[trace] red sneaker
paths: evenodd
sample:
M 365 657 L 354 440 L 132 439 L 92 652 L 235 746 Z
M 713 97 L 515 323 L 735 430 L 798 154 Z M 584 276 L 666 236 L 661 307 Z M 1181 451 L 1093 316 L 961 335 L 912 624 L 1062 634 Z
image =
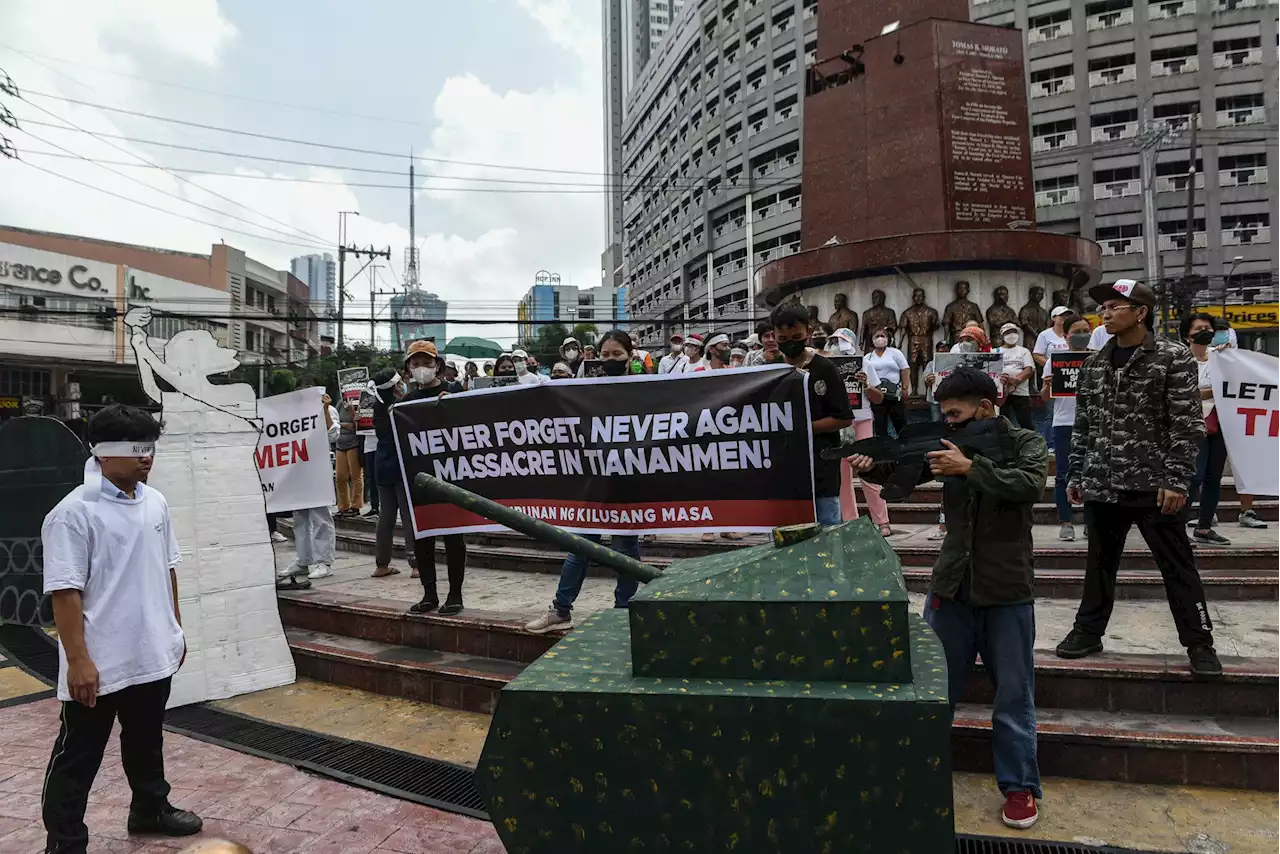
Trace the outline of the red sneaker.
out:
M 1037 805 L 1033 794 L 1029 792 L 1012 792 L 1007 795 L 1002 817 L 1004 824 L 1012 828 L 1027 829 L 1034 825 L 1038 819 Z

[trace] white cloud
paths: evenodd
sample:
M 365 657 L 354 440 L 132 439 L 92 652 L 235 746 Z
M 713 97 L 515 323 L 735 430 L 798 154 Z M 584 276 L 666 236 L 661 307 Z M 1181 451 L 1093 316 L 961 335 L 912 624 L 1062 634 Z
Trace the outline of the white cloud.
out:
M 592 22 L 598 11 L 591 0 L 507 0 L 579 60 L 580 74 L 545 88 L 498 90 L 472 72 L 448 77 L 434 101 L 431 118 L 438 125 L 416 150 L 427 157 L 593 173 L 580 175 L 427 163 L 426 172 L 439 176 L 497 178 L 546 183 L 517 185 L 465 182 L 468 187 L 555 189 L 554 182 L 599 186 L 604 171 L 599 112 L 599 42 Z M 454 192 L 428 189 L 419 195 L 420 212 L 428 204 L 447 230 L 420 234 L 422 284 L 450 301 L 454 318 L 514 318 L 515 305 L 541 268 L 560 273 L 565 282 L 588 287 L 599 283 L 599 256 L 603 246 L 603 195 L 595 193 Z M 159 52 L 197 66 L 216 67 L 237 32 L 214 0 L 122 0 L 108 4 L 77 0 L 8 0 L 0 4 L 0 33 L 27 51 L 148 77 L 147 56 Z M 254 227 L 158 194 L 83 161 L 32 157 L 28 161 L 125 196 L 220 225 L 210 227 L 114 199 L 17 164 L 3 164 L 6 192 L 0 195 L 0 223 L 198 252 L 223 239 L 273 267 L 287 268 L 289 257 L 324 249 L 282 245 L 226 231 Z M 361 209 L 357 187 L 246 180 L 214 175 L 190 175 L 191 183 L 227 196 L 256 211 L 334 242 L 337 211 Z M 9 53 L 4 66 L 27 89 L 147 111 L 153 96 L 146 82 L 114 77 L 92 89 L 75 82 L 95 76 L 75 68 L 74 78 Z M 362 217 L 349 219 L 349 239 L 360 245 L 391 246 L 395 276 L 403 276 L 402 252 L 408 241 L 407 220 L 388 223 Z M 149 185 L 270 227 L 284 228 L 157 170 L 119 168 L 122 172 Z M 111 116 L 94 109 L 33 97 L 30 101 L 97 133 L 126 134 Z M 92 158 L 120 161 L 131 157 L 84 134 L 32 127 L 37 136 Z M 478 334 L 510 343 L 516 330 L 513 323 L 498 326 L 450 324 L 449 335 Z M 349 284 L 354 316 L 368 316 L 369 279 L 362 275 Z M 341 182 L 341 173 L 299 167 L 289 175 Z M 192 142 L 170 127 L 147 128 L 149 138 Z M 30 105 L 16 105 L 20 118 L 52 119 Z M 19 132 L 10 136 L 22 148 L 38 150 L 44 146 Z M 458 182 L 440 180 L 429 183 L 457 187 Z M 368 327 L 354 323 L 353 338 Z M 362 262 L 348 265 L 349 278 Z

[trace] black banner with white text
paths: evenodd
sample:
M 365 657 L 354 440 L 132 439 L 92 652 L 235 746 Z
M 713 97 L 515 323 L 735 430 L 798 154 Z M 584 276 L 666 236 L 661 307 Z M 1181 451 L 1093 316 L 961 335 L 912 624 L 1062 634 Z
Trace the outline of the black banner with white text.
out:
M 773 527 L 814 521 L 811 437 L 805 374 L 787 367 L 769 366 L 728 371 L 568 380 L 475 391 L 395 405 L 391 414 L 406 490 L 418 472 L 427 473 L 568 530 L 583 533 L 770 531 Z M 451 504 L 414 505 L 415 536 L 502 529 L 498 525 Z

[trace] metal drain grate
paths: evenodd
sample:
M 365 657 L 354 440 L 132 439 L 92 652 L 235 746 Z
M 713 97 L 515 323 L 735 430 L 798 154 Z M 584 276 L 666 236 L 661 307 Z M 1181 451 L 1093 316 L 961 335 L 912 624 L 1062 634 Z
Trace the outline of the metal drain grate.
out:
M 282 762 L 354 785 L 392 796 L 449 811 L 488 820 L 483 802 L 474 786 L 472 769 L 380 746 L 333 737 L 267 722 L 202 705 L 171 709 L 166 716 L 166 729 L 200 740 Z
M 56 683 L 58 678 L 59 659 L 56 642 L 42 630 L 28 626 L 12 624 L 0 624 L 0 648 L 7 658 L 32 675 L 50 684 Z
M 1145 852 L 1109 847 L 1090 846 L 1081 844 L 1031 840 L 1021 840 L 1013 838 L 965 835 L 957 835 L 956 846 L 956 854 L 1156 854 L 1156 852 Z

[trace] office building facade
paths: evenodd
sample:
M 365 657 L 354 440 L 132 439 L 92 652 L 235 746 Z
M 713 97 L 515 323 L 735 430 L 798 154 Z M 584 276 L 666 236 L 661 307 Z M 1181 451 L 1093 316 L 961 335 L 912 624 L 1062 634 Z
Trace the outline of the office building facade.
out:
M 754 270 L 767 261 L 799 250 L 801 203 L 801 115 L 805 70 L 816 59 L 818 0 L 723 0 L 686 5 L 634 84 L 624 105 L 622 141 L 622 257 L 632 334 L 644 347 L 660 344 L 673 330 L 722 330 L 735 335 L 746 334 L 759 312 L 750 296 Z
M 985 0 L 971 4 L 973 21 L 1019 28 L 1025 33 L 1038 228 L 1095 239 L 1103 249 L 1104 277 L 1147 279 L 1150 260 L 1160 279 L 1183 275 L 1189 229 L 1194 273 L 1207 278 L 1194 303 L 1219 302 L 1227 276 L 1230 302 L 1274 302 L 1277 254 L 1273 220 L 1277 207 L 1277 5 L 1263 0 Z M 1142 146 L 1158 139 L 1154 152 L 1154 231 L 1145 216 Z M 1193 125 L 1196 147 L 1194 179 L 1190 178 Z M 1194 206 L 1188 230 L 1188 199 Z
M 441 351 L 448 341 L 446 327 L 448 303 L 434 294 L 416 287 L 390 299 L 390 305 L 394 334 L 393 349 L 402 352 L 414 341 L 424 340 L 434 342 Z
M 334 324 L 331 319 L 337 315 L 337 273 L 336 264 L 332 255 L 325 253 L 296 257 L 291 260 L 291 271 L 293 276 L 305 283 L 308 287 L 311 303 L 326 319 L 323 328 L 325 334 L 330 336 L 334 334 Z
M 540 326 L 558 322 L 570 330 L 577 324 L 593 324 L 600 333 L 613 328 L 626 330 L 628 326 L 626 288 L 603 285 L 591 288 L 578 288 L 572 285 L 558 284 L 558 276 L 555 281 L 538 281 L 523 295 L 518 308 L 518 340 L 527 341 L 536 337 Z

